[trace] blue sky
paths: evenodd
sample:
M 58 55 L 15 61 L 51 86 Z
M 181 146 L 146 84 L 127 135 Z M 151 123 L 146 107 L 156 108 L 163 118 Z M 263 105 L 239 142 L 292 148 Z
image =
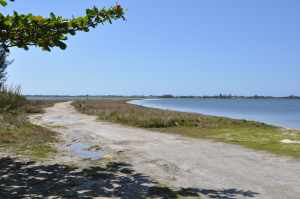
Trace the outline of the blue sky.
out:
M 79 34 L 75 37 L 70 37 L 67 50 L 54 50 L 50 53 L 33 48 L 28 51 L 13 49 L 10 58 L 15 60 L 8 70 L 10 84 L 20 84 L 25 94 L 68 94 L 72 95 L 83 94 L 120 94 L 124 95 L 139 94 L 164 94 L 168 93 L 176 95 L 211 95 L 221 93 L 228 93 L 240 95 L 252 95 L 256 94 L 280 96 L 293 94 L 300 95 L 300 26 L 299 21 L 300 0 L 249 0 L 245 1 L 229 0 L 188 0 L 182 1 L 166 0 L 162 1 L 154 0 L 121 0 L 120 3 L 128 10 L 126 15 L 127 21 L 121 21 L 111 25 L 101 26 L 91 32 Z M 83 14 L 84 8 L 95 5 L 100 7 L 113 5 L 116 1 L 104 0 L 53 0 L 49 1 L 31 0 L 19 0 L 0 10 L 14 10 L 44 15 L 52 11 L 63 16 L 69 17 Z

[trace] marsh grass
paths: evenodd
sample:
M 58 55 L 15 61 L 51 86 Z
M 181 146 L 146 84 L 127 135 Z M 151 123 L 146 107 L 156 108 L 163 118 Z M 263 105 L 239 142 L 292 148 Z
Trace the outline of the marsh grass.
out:
M 126 101 L 106 100 L 99 100 L 97 101 L 78 101 L 73 103 L 76 109 L 86 114 L 97 115 L 100 121 L 101 120 L 118 123 L 130 126 L 160 131 L 166 133 L 173 133 L 195 138 L 204 138 L 234 144 L 238 144 L 248 148 L 266 151 L 281 155 L 285 155 L 300 158 L 300 144 L 286 144 L 279 142 L 284 139 L 287 139 L 300 141 L 300 132 L 293 130 L 289 130 L 273 126 L 258 122 L 233 119 L 222 117 L 208 116 L 199 114 L 162 110 L 151 108 L 146 108 L 126 103 Z
M 53 106 L 56 103 L 60 101 L 43 100 L 27 100 L 27 102 L 24 107 L 23 106 L 25 112 L 29 114 L 37 114 L 44 113 L 46 108 Z
M 27 101 L 25 97 L 21 95 L 21 88 L 19 87 L 11 87 L 3 86 L 1 87 L 0 88 L 0 112 L 12 112 L 19 111 L 20 107 L 21 107 L 25 106 L 26 102 Z
M 27 113 L 39 113 L 43 112 L 43 108 L 49 106 L 53 104 L 52 102 L 44 101 L 28 101 L 25 97 L 21 95 L 21 89 L 18 87 L 12 88 L 2 87 L 0 90 L 0 150 L 17 154 L 29 156 L 35 158 L 45 158 L 49 155 L 55 152 L 53 145 L 57 140 L 55 132 L 53 132 L 45 128 L 31 124 L 27 119 Z
M 54 101 L 40 100 L 27 100 L 21 93 L 21 88 L 17 86 L 15 87 L 2 86 L 1 88 L 0 86 L 0 113 L 17 113 L 21 112 L 32 113 L 42 113 L 44 112 L 44 108 L 52 106 L 55 102 Z
M 27 119 L 25 114 L 17 113 L 19 114 L 13 114 L 10 113 L 6 114 L 0 114 L 0 150 L 8 152 L 17 153 L 15 154 L 25 155 L 36 158 L 45 158 L 49 155 L 55 152 L 53 145 L 57 140 L 56 137 L 56 133 L 49 130 L 45 128 L 31 124 Z

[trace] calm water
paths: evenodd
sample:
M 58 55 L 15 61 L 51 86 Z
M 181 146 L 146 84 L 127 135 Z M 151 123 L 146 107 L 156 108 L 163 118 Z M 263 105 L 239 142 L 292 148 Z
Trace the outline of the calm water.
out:
M 102 158 L 103 156 L 103 152 L 101 151 L 89 151 L 88 148 L 91 147 L 90 145 L 81 143 L 75 143 L 71 145 L 71 152 L 80 157 L 83 158 L 95 160 L 98 160 Z
M 141 105 L 147 107 L 166 109 L 181 111 L 201 113 L 211 115 L 222 116 L 240 119 L 254 120 L 264 122 L 270 124 L 291 128 L 296 128 L 300 129 L 300 100 L 292 99 L 154 99 L 148 100 L 136 100 L 129 102 L 137 105 Z

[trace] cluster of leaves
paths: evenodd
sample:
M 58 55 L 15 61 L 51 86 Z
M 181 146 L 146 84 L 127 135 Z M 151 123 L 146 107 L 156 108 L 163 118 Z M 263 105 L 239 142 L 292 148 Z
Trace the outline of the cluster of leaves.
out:
M 112 7 L 99 9 L 100 8 L 94 7 L 86 10 L 86 15 L 69 19 L 59 16 L 57 16 L 51 12 L 49 17 L 37 16 L 30 14 L 20 14 L 16 11 L 11 15 L 4 15 L 0 12 L 0 41 L 7 51 L 8 51 L 10 47 L 15 47 L 22 48 L 26 50 L 31 46 L 36 46 L 40 47 L 44 50 L 49 51 L 54 47 L 58 47 L 65 50 L 66 46 L 65 42 L 67 39 L 67 35 L 75 35 L 79 31 L 89 32 L 90 28 L 95 28 L 98 24 L 110 23 L 114 20 L 120 19 L 124 19 L 124 9 L 118 4 Z M 0 0 L 0 4 L 3 6 L 7 6 L 7 0 Z
M 7 5 L 7 0 L 0 0 L 0 5 L 5 6 Z M 15 0 L 9 0 L 13 2 Z

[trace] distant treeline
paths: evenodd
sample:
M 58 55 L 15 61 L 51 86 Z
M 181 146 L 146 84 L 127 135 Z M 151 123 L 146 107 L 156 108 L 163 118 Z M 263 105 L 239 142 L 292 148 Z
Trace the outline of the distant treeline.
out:
M 262 95 L 245 96 L 233 95 L 227 94 L 229 95 L 224 94 L 220 94 L 218 95 L 213 95 L 195 96 L 182 96 L 164 95 L 158 96 L 156 97 L 163 98 L 193 98 L 210 99 L 300 99 L 300 96 L 296 96 L 294 95 L 278 97 L 270 96 L 260 96 Z
M 251 96 L 242 96 L 226 94 L 213 95 L 195 96 L 190 95 L 184 96 L 177 96 L 169 94 L 165 94 L 167 95 L 128 95 L 130 96 L 122 95 L 26 95 L 27 98 L 32 99 L 76 99 L 112 99 L 116 98 L 120 99 L 124 98 L 129 99 L 127 98 L 134 99 L 143 99 L 162 98 L 189 98 L 210 99 L 300 99 L 300 96 L 293 95 L 280 97 L 268 96 L 255 95 Z

